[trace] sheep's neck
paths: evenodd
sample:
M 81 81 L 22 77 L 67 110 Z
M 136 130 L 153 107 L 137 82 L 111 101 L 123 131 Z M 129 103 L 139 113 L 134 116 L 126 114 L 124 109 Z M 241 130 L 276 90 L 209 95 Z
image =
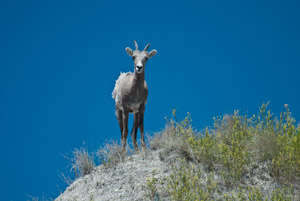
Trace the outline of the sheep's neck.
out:
M 145 76 L 144 71 L 141 73 L 137 73 L 135 70 L 134 75 L 134 83 L 138 85 L 139 86 L 143 86 L 144 84 Z

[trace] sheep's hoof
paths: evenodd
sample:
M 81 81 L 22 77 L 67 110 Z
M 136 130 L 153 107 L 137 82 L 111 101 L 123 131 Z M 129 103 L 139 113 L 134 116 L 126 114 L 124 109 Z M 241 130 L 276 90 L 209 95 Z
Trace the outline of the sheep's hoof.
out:
M 142 143 L 141 147 L 143 151 L 146 151 L 147 149 L 146 145 L 144 144 L 146 143 Z
M 126 152 L 126 146 L 122 146 L 122 151 L 125 152 Z
M 138 145 L 134 145 L 134 151 L 137 152 L 139 151 Z

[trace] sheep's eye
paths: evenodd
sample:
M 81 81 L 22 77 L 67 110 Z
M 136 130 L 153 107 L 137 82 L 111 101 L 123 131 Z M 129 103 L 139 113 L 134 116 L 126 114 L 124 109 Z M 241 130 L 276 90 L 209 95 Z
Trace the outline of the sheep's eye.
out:
M 132 56 L 133 60 L 135 60 L 136 56 Z

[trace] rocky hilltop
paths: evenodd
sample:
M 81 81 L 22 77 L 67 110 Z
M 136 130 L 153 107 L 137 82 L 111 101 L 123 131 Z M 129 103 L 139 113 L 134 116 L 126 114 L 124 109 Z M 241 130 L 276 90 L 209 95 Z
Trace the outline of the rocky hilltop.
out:
M 277 119 L 267 108 L 267 104 L 263 104 L 258 114 L 251 117 L 240 115 L 236 110 L 234 114 L 216 118 L 213 127 L 208 127 L 199 132 L 193 129 L 190 123 L 191 119 L 189 115 L 181 121 L 176 121 L 176 115 L 174 111 L 174 118 L 169 120 L 164 130 L 148 138 L 148 149 L 141 151 L 124 153 L 122 146 L 116 143 L 109 143 L 98 151 L 102 165 L 95 167 L 93 157 L 89 157 L 89 153 L 84 149 L 76 149 L 73 162 L 73 170 L 81 176 L 70 185 L 55 201 L 63 201 L 76 200 L 80 201 L 131 200 L 179 201 L 202 200 L 249 200 L 296 201 L 300 200 L 300 124 L 292 117 L 288 107 Z
M 150 200 L 150 195 L 148 195 L 147 178 L 151 178 L 155 170 L 155 177 L 161 180 L 170 174 L 168 162 L 164 162 L 159 159 L 158 151 L 149 151 L 147 152 L 140 152 L 126 158 L 124 162 L 116 164 L 114 167 L 107 167 L 104 165 L 97 166 L 91 173 L 78 179 L 65 190 L 66 191 L 54 200 L 59 201 L 79 201 L 92 200 L 107 201 L 120 200 L 124 201 L 141 200 Z

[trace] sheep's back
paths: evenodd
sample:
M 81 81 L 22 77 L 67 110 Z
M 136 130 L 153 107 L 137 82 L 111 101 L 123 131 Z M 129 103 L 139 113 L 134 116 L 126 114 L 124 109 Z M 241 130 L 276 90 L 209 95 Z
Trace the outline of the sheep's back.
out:
M 122 81 L 123 82 L 125 81 L 126 83 L 126 79 L 128 79 L 131 74 L 132 76 L 132 73 L 131 72 L 123 73 L 121 71 L 120 75 L 116 81 L 114 89 L 112 93 L 112 98 L 115 99 L 115 100 L 117 103 L 120 98 L 120 93 L 121 95 L 120 89 L 122 85 Z

